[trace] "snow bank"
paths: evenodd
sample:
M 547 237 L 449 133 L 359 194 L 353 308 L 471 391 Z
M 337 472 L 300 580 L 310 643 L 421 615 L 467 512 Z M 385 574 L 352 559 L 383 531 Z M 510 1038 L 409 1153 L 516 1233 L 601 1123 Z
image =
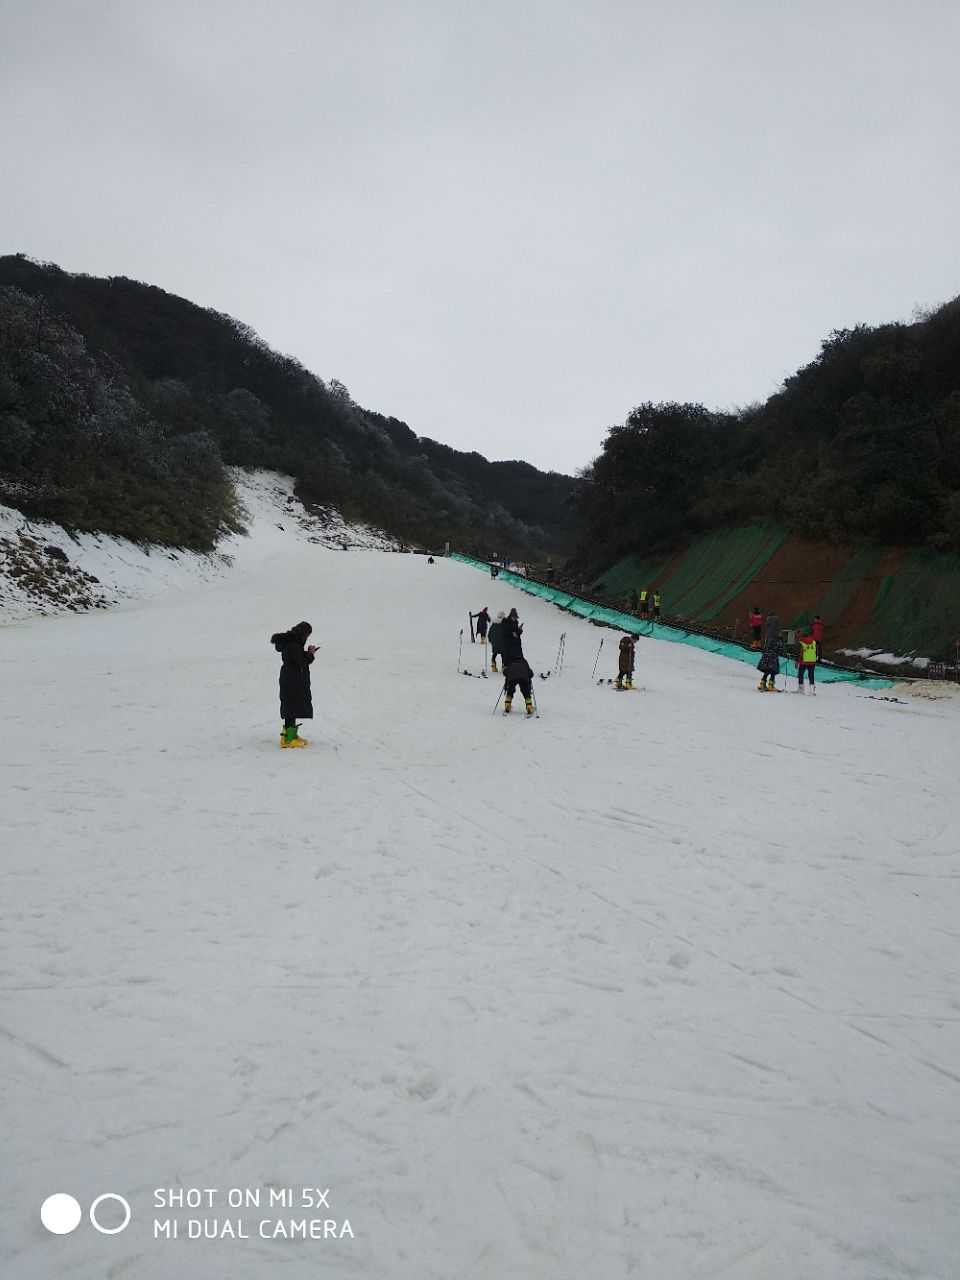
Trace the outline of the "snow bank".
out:
M 0 504 L 0 623 L 18 622 L 30 616 L 96 608 L 220 580 L 237 562 L 249 565 L 298 545 L 396 550 L 396 539 L 377 530 L 345 523 L 335 510 L 318 508 L 308 511 L 294 495 L 292 478 L 273 472 L 232 470 L 231 474 L 245 519 L 246 534 L 224 537 L 214 552 L 207 554 L 141 544 L 97 533 L 70 533 L 52 522 L 29 520 L 14 509 Z

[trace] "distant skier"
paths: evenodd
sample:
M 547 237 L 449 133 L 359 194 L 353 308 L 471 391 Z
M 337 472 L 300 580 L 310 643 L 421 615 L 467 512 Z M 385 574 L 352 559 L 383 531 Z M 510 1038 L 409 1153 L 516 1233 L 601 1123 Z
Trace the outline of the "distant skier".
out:
M 500 571 L 500 567 L 496 562 L 491 562 L 490 566 L 490 570 L 491 578 L 495 580 L 498 576 Z
M 659 591 L 655 591 L 653 594 L 653 620 L 660 620 L 661 616 L 661 597 Z
M 811 634 L 816 644 L 816 658 L 817 662 L 821 662 L 822 652 L 822 645 L 824 633 L 824 624 L 820 615 L 816 614 L 811 627 Z
M 619 650 L 619 670 L 615 685 L 619 689 L 626 688 L 633 689 L 633 675 L 635 664 L 635 638 L 631 635 L 625 635 L 620 639 Z
M 764 619 L 759 607 L 755 604 L 749 614 L 749 624 L 751 628 L 752 637 L 751 648 L 758 651 L 762 646 L 762 635 Z
M 649 611 L 649 589 L 645 587 L 639 593 L 640 618 L 647 618 Z
M 470 615 L 471 620 L 476 618 L 476 634 L 481 644 L 486 644 L 486 639 L 491 620 L 488 609 L 485 605 L 479 612 Z
M 290 631 L 271 635 L 271 642 L 282 655 L 282 662 L 279 680 L 280 706 L 283 728 L 280 738 L 280 747 L 285 748 L 299 748 L 307 746 L 309 741 L 299 736 L 297 718 L 308 719 L 313 718 L 310 671 L 316 650 L 316 645 L 304 646 L 312 631 L 311 625 L 305 621 L 297 624 Z
M 512 608 L 502 623 L 502 629 L 501 636 L 503 664 L 505 669 L 515 658 L 523 658 L 521 638 L 523 627 L 519 620 L 516 608 Z
M 635 587 L 630 593 L 629 604 L 629 609 L 631 613 L 635 615 L 638 613 L 639 605 L 639 596 Z
M 488 640 L 491 656 L 491 671 L 498 672 L 497 659 L 502 653 L 502 624 L 505 616 L 504 611 L 499 611 L 496 621 L 491 622 L 488 632 Z
M 774 613 L 770 613 L 766 620 L 766 631 L 760 659 L 757 668 L 761 674 L 760 682 L 758 687 L 759 691 L 768 691 L 779 692 L 775 684 L 775 677 L 779 674 L 780 668 L 779 658 L 781 646 L 781 640 L 778 616 Z
M 811 627 L 805 625 L 797 631 L 797 640 L 799 652 L 798 661 L 798 682 L 797 693 L 804 694 L 804 673 L 807 673 L 811 694 L 815 696 L 815 669 L 818 658 L 817 656 L 818 646 Z
M 533 671 L 521 654 L 505 665 L 505 681 L 504 714 L 510 714 L 514 693 L 518 685 L 525 702 L 526 715 L 530 716 L 534 714 L 535 709 L 532 698 L 532 689 Z

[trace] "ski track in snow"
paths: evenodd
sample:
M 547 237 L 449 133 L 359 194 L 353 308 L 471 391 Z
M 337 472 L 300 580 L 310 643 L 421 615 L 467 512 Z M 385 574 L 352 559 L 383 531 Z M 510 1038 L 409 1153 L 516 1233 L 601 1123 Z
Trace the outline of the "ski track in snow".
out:
M 958 991 L 960 840 L 954 771 L 958 700 L 888 705 L 834 684 L 813 699 L 754 697 L 754 672 L 709 654 L 647 639 L 638 644 L 639 695 L 611 700 L 593 682 L 598 630 L 456 563 L 352 549 L 348 554 L 276 535 L 238 556 L 233 573 L 102 612 L 30 621 L 1 630 L 5 727 L 0 753 L 5 839 L 0 997 L 0 1077 L 5 1101 L 0 1272 L 11 1280 L 310 1277 L 469 1280 L 754 1280 L 806 1278 L 954 1280 L 960 1255 L 960 995 Z M 330 1186 L 330 1214 L 351 1220 L 353 1241 L 154 1241 L 153 1187 Z M 465 681 L 456 668 L 459 629 L 479 606 L 520 609 L 530 664 L 546 671 L 566 631 L 565 670 L 536 685 L 540 720 L 492 715 L 500 681 Z M 304 617 L 315 624 L 314 719 L 306 751 L 279 752 L 273 632 Z M 130 1199 L 134 1221 L 121 1236 L 49 1236 L 38 1220 L 42 1199 L 64 1189 L 84 1202 L 113 1189 Z M 466 640 L 463 665 L 479 669 L 485 651 Z

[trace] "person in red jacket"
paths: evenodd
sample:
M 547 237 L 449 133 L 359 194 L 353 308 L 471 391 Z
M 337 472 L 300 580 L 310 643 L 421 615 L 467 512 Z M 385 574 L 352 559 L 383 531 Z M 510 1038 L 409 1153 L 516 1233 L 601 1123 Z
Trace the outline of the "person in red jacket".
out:
M 752 638 L 751 649 L 757 650 L 762 647 L 762 634 L 764 622 L 764 616 L 760 610 L 759 606 L 754 605 L 748 616 L 752 634 Z
M 822 653 L 822 644 L 824 632 L 824 625 L 820 615 L 815 615 L 811 628 L 811 634 L 816 644 L 816 659 L 818 663 L 821 659 Z

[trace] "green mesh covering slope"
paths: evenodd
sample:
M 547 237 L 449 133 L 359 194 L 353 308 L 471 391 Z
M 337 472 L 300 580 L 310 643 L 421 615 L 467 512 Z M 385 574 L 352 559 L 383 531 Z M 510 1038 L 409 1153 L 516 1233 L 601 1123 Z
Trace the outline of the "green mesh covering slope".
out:
M 952 655 L 960 632 L 960 557 L 943 554 L 928 550 L 915 550 L 908 555 L 896 573 L 881 580 L 869 621 L 870 644 L 897 654 Z
M 674 615 L 705 622 L 712 620 L 745 589 L 788 537 L 788 529 L 757 527 L 722 531 L 698 539 L 680 560 L 661 588 L 665 609 Z
M 814 614 L 819 614 L 822 618 L 834 621 L 841 618 L 864 581 L 872 576 L 883 554 L 883 547 L 867 547 L 858 552 L 844 567 L 819 598 L 813 610 L 797 614 L 792 620 L 790 626 L 796 626 L 811 621 Z
M 592 584 L 590 589 L 613 595 L 621 594 L 627 596 L 634 590 L 639 591 L 645 587 L 649 587 L 667 568 L 674 558 L 673 555 L 661 560 L 642 560 L 634 556 L 624 558 L 609 568 Z
M 717 654 L 755 667 L 758 659 L 757 652 L 745 650 L 734 643 L 685 631 L 679 628 L 649 621 L 642 621 L 634 615 L 582 600 L 562 590 L 544 585 L 502 570 L 497 580 L 516 587 L 530 595 L 539 597 L 577 616 L 630 633 L 686 645 Z M 894 682 L 886 679 L 862 677 L 854 672 L 820 667 L 816 679 L 821 683 L 844 682 L 871 689 L 888 689 Z M 452 552 L 450 558 L 489 573 L 489 564 Z M 784 662 L 784 671 L 796 671 L 789 662 Z

